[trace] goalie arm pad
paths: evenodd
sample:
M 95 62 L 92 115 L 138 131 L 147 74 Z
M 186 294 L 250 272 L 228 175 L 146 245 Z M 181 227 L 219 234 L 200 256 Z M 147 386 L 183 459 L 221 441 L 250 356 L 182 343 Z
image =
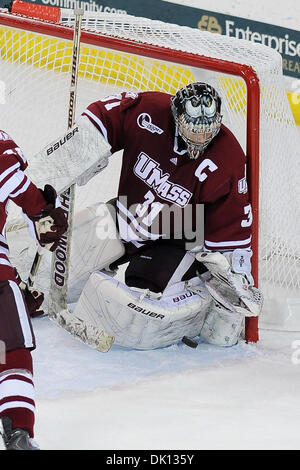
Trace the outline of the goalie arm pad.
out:
M 103 136 L 90 121 L 87 117 L 82 116 L 76 124 L 59 138 L 48 145 L 40 152 L 29 158 L 29 166 L 26 171 L 33 182 L 39 187 L 44 187 L 47 183 L 55 187 L 59 195 L 71 186 L 76 183 L 83 185 L 93 176 L 107 166 L 111 147 L 107 142 Z
M 238 311 L 246 316 L 258 316 L 261 312 L 263 300 L 261 292 L 253 286 L 253 279 L 251 275 L 251 265 L 250 260 L 252 252 L 248 250 L 239 250 L 232 252 L 228 252 L 223 254 L 219 252 L 202 252 L 196 253 L 196 259 L 205 265 L 212 277 L 206 283 L 206 287 L 216 302 L 221 303 L 226 309 Z

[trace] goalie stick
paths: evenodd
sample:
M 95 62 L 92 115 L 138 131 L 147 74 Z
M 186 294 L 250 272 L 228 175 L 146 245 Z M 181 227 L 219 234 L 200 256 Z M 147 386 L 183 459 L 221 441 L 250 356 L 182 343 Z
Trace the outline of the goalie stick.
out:
M 48 305 L 48 312 L 49 318 L 86 344 L 102 352 L 107 352 L 110 348 L 114 341 L 114 337 L 99 329 L 78 319 L 68 309 L 67 296 L 71 242 L 73 216 L 75 197 L 75 183 L 71 187 L 61 194 L 61 202 L 68 220 L 68 229 L 66 234 L 64 234 L 58 247 L 52 255 L 52 259 L 49 296 Z M 78 62 L 79 56 L 81 24 L 83 13 L 83 9 L 74 9 L 75 16 L 73 46 L 72 59 L 72 67 L 70 91 L 68 117 L 68 129 L 71 129 L 74 124 L 75 117 L 76 97 L 78 73 Z M 39 249 L 35 256 L 30 272 L 28 280 L 28 286 L 32 286 L 40 264 L 42 254 Z

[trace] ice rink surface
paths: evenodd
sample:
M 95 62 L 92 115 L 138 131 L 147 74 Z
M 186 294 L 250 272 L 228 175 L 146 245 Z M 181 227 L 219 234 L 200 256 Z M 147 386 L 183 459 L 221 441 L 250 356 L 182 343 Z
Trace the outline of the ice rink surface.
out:
M 128 350 L 115 346 L 107 353 L 99 353 L 82 344 L 45 317 L 33 320 L 38 347 L 33 353 L 35 372 L 36 398 L 36 439 L 42 449 L 61 450 L 131 450 L 246 449 L 300 449 L 300 332 L 287 332 L 260 330 L 260 342 L 255 345 L 241 343 L 231 348 L 222 348 L 201 344 L 194 350 L 182 344 L 151 351 Z M 224 0 L 207 2 L 190 0 L 177 2 L 183 4 L 266 22 L 294 29 L 299 27 L 300 5 L 296 0 L 275 4 L 271 1 L 257 2 Z
M 160 350 L 146 351 L 128 350 L 115 346 L 107 353 L 100 353 L 88 348 L 73 338 L 46 318 L 33 321 L 38 340 L 38 348 L 33 354 L 35 366 L 35 379 L 37 394 L 37 414 L 36 437 L 42 449 L 155 450 L 224 449 L 300 449 L 299 429 L 300 425 L 299 393 L 300 389 L 300 333 L 286 333 L 261 331 L 261 341 L 255 345 L 242 344 L 227 349 L 201 344 L 194 350 L 181 343 Z

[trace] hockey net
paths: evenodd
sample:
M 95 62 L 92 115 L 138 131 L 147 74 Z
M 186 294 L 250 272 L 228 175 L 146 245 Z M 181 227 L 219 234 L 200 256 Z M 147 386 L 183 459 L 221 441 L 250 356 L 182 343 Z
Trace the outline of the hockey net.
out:
M 222 98 L 223 121 L 234 133 L 248 156 L 248 174 L 250 194 L 253 210 L 253 271 L 256 282 L 262 290 L 265 298 L 264 310 L 260 320 L 260 327 L 293 330 L 300 330 L 300 219 L 299 214 L 300 188 L 299 184 L 300 170 L 299 137 L 283 84 L 281 57 L 276 51 L 262 45 L 186 27 L 125 15 L 84 12 L 82 27 L 77 102 L 77 117 L 90 102 L 121 91 L 159 90 L 173 94 L 184 85 L 197 80 L 209 82 L 218 90 Z M 24 151 L 30 163 L 30 157 L 66 130 L 68 109 L 74 15 L 71 10 L 48 9 L 54 16 L 43 19 L 30 18 L 27 10 L 27 16 L 5 11 L 0 12 L 0 129 L 7 131 Z M 121 159 L 114 157 L 106 170 L 84 187 L 76 190 L 75 212 L 97 201 L 105 201 L 116 195 Z M 19 227 L 19 215 L 11 208 L 8 226 L 8 236 L 13 238 L 11 253 L 21 274 L 27 276 L 35 250 Z M 250 340 L 257 341 L 257 321 L 251 319 L 246 328 Z M 44 16 L 45 7 L 35 5 L 35 14 Z

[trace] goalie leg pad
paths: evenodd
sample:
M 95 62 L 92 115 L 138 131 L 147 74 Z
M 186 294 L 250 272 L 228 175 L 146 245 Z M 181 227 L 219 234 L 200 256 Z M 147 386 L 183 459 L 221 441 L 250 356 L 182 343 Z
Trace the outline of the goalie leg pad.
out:
M 204 322 L 200 335 L 201 339 L 208 343 L 220 346 L 234 346 L 238 341 L 244 326 L 244 315 L 238 312 L 228 310 L 220 304 L 212 303 L 211 309 L 209 311 Z
M 69 297 L 68 301 L 73 302 L 77 300 L 83 287 L 87 281 L 92 272 L 103 269 L 113 262 L 120 258 L 125 252 L 124 246 L 119 237 L 118 231 L 115 222 L 115 209 L 109 204 L 99 203 L 88 207 L 75 215 L 74 220 L 72 239 L 71 246 L 69 291 L 72 295 L 72 298 Z
M 212 301 L 203 284 L 196 278 L 190 281 L 188 285 L 193 286 L 193 291 L 185 289 L 185 282 L 180 282 L 177 289 L 173 285 L 169 296 L 165 295 L 161 297 L 157 294 L 152 293 L 147 290 L 134 290 L 102 272 L 95 272 L 90 277 L 82 292 L 74 310 L 74 315 L 79 318 L 104 330 L 115 337 L 115 344 L 126 347 L 144 350 L 163 347 L 180 342 L 183 336 L 195 337 L 199 335 L 205 318 Z

